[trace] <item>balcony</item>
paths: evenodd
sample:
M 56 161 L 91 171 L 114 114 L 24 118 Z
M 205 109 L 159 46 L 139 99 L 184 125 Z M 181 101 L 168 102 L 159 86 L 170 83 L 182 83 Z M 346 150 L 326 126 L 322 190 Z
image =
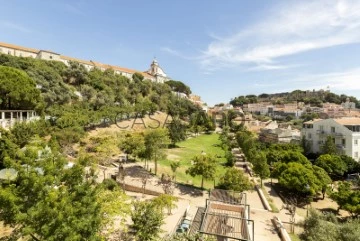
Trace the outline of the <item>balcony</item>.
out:
M 331 133 L 336 137 L 344 137 L 344 134 L 343 133 L 335 132 L 337 133 Z
M 316 133 L 322 135 L 326 135 L 327 134 L 326 131 L 322 130 L 317 130 Z
M 346 148 L 345 145 L 341 144 L 336 144 L 336 147 L 341 150 L 344 150 Z

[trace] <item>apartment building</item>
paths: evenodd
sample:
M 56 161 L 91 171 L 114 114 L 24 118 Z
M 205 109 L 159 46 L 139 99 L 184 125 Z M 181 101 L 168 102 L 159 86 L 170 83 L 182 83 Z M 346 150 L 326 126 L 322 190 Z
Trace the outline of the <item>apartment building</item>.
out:
M 354 118 L 348 117 L 350 118 L 326 119 L 316 119 L 312 121 L 304 122 L 303 127 L 301 132 L 301 136 L 305 138 L 311 144 L 312 152 L 317 153 L 321 152 L 321 149 L 325 142 L 327 137 L 329 136 L 333 137 L 334 141 L 339 153 L 344 154 L 350 156 L 356 160 L 356 161 L 360 161 L 359 157 L 360 153 L 360 118 Z

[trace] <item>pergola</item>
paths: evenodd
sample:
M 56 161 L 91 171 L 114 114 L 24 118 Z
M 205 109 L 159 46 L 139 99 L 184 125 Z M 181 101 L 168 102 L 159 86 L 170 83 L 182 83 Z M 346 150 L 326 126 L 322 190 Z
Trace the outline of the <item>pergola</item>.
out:
M 246 241 L 254 241 L 254 221 L 250 219 L 250 208 L 248 204 L 246 204 L 246 193 L 245 193 L 215 189 L 210 192 L 209 197 L 206 201 L 206 208 L 199 208 L 193 224 L 198 220 L 197 229 L 199 233 L 206 235 L 216 236 L 218 241 L 231 241 L 235 240 Z M 190 231 L 194 231 L 194 226 Z

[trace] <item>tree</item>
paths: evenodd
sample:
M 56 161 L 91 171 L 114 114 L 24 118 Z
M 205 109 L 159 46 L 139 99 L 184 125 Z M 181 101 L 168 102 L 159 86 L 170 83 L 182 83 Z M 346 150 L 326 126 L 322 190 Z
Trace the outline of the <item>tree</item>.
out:
M 165 194 L 173 194 L 174 188 L 174 186 L 171 178 L 169 174 L 162 174 L 160 182 L 160 186 L 161 185 L 163 189 Z
M 253 171 L 260 177 L 261 181 L 261 188 L 262 186 L 262 181 L 270 176 L 270 172 L 269 165 L 268 165 L 265 153 L 261 152 L 259 152 L 255 157 L 252 162 L 253 166 Z
M 360 219 L 349 219 L 345 222 L 339 221 L 335 215 L 330 213 L 321 213 L 315 209 L 311 209 L 307 218 L 303 221 L 304 232 L 300 236 L 301 240 L 308 241 L 358 241 L 359 237 L 360 227 L 359 229 Z
M 339 241 L 338 237 L 339 235 L 338 223 L 336 221 L 336 217 L 333 216 L 329 217 L 326 216 L 313 209 L 311 209 L 309 213 L 309 216 L 305 219 L 304 224 L 304 231 L 301 235 L 302 240 L 307 241 Z M 330 218 L 335 221 L 335 223 L 328 220 Z
M 36 107 L 42 106 L 42 99 L 40 95 L 40 91 L 36 87 L 35 82 L 24 72 L 10 67 L 0 66 L 0 108 L 3 109 L 13 110 L 16 109 L 36 109 Z
M 126 220 L 128 216 L 131 212 L 131 206 L 128 201 L 128 196 L 120 188 L 117 182 L 112 179 L 105 179 L 103 183 L 100 184 L 98 193 L 97 194 L 97 202 L 101 204 L 101 208 L 99 212 L 101 213 L 102 229 L 102 236 L 104 237 L 109 236 L 118 231 L 123 231 L 119 229 L 119 224 L 114 225 L 115 217 L 120 223 L 120 229 L 126 225 Z
M 132 78 L 135 83 L 139 83 L 139 82 L 143 81 L 144 77 L 141 73 L 137 72 L 135 72 L 132 77 Z
M 144 135 L 143 133 L 134 132 L 132 133 L 127 133 L 125 136 L 125 137 L 120 144 L 120 149 L 126 153 L 133 156 L 134 157 L 140 157 L 143 152 L 144 152 L 145 148 L 145 144 Z
M 178 200 L 178 198 L 169 194 L 161 194 L 161 195 L 153 199 L 152 202 L 153 202 L 157 205 L 163 210 L 165 208 L 167 208 L 168 212 L 167 214 L 169 215 L 173 214 L 171 212 L 173 208 L 176 208 L 177 206 L 175 202 L 179 201 Z
M 355 173 L 360 173 L 360 162 L 355 161 L 353 158 L 347 155 L 340 155 L 340 157 L 342 161 L 346 165 L 347 169 L 346 173 L 350 174 Z
M 321 191 L 322 186 L 320 187 L 317 182 L 317 178 L 314 174 L 312 169 L 305 166 L 299 163 L 293 162 L 287 163 L 287 168 L 280 174 L 279 179 L 279 184 L 285 187 L 290 190 L 294 191 L 297 193 L 304 194 L 315 195 L 317 191 Z
M 285 151 L 281 153 L 280 161 L 285 163 L 294 162 L 300 163 L 304 165 L 311 164 L 311 163 L 301 152 L 295 151 Z
M 248 178 L 244 174 L 242 170 L 233 167 L 229 168 L 228 168 L 224 175 L 220 180 L 220 182 L 218 186 L 220 189 L 231 190 L 242 192 L 248 190 L 252 188 L 252 186 Z
M 176 182 L 176 171 L 179 166 L 180 168 L 180 162 L 178 161 L 172 161 L 170 164 L 171 169 L 173 173 L 173 178 Z
M 179 233 L 174 234 L 176 235 L 172 235 L 172 237 L 167 241 L 216 241 L 216 238 L 213 236 L 205 235 L 207 236 L 202 235 L 197 233 L 197 234 Z
M 344 175 L 344 174 L 347 170 L 347 166 L 346 164 L 340 156 L 327 154 L 323 154 L 316 159 L 315 164 L 316 165 L 324 169 L 330 176 L 335 177 L 340 177 Z
M 354 215 L 360 215 L 360 191 L 358 190 L 351 190 L 351 184 L 348 182 L 340 182 L 338 188 L 337 192 L 331 192 L 330 197 L 336 201 L 339 206 L 339 209 L 343 209 L 348 211 Z
M 167 124 L 167 128 L 169 133 L 169 137 L 171 141 L 173 147 L 175 147 L 177 142 L 182 141 L 186 139 L 186 126 L 178 119 L 174 118 L 168 126 Z
M 326 140 L 323 146 L 322 147 L 322 153 L 325 154 L 337 154 L 337 149 L 336 147 L 334 138 L 331 136 L 327 136 Z
M 5 161 L 10 158 L 10 159 L 14 159 L 19 148 L 14 142 L 14 136 L 8 131 L 6 131 L 2 129 L 0 129 L 1 130 L 0 147 L 0 169 L 3 169 L 5 166 Z
M 104 190 L 102 186 L 95 183 L 95 178 L 92 174 L 85 179 L 84 162 L 80 160 L 72 168 L 65 168 L 66 161 L 59 155 L 53 152 L 48 148 L 42 148 L 39 139 L 35 139 L 22 150 L 18 152 L 17 161 L 7 160 L 6 165 L 17 170 L 16 184 L 3 185 L 0 189 L 0 220 L 6 224 L 16 228 L 13 233 L 17 241 L 20 237 L 30 237 L 34 240 L 47 240 L 51 241 L 62 240 L 101 240 L 100 232 L 110 225 L 110 221 L 115 216 L 121 215 L 126 205 L 119 193 L 113 194 Z M 104 204 L 111 204 L 111 210 Z
M 79 86 L 88 82 L 88 73 L 85 67 L 81 64 L 77 62 L 71 61 L 70 61 L 67 69 L 64 73 L 64 79 L 67 83 Z
M 147 158 L 151 160 L 151 159 L 154 160 L 155 166 L 155 175 L 157 175 L 157 163 L 160 158 L 164 155 L 163 150 L 168 142 L 168 133 L 166 129 L 155 129 L 146 132 L 144 137 L 145 145 L 145 154 Z
M 180 81 L 170 80 L 165 82 L 165 84 L 169 85 L 171 87 L 172 91 L 176 92 L 185 93 L 188 97 L 191 93 L 190 87 L 189 87 L 182 82 Z
M 11 130 L 12 135 L 13 133 L 14 139 L 14 140 L 19 147 L 21 148 L 25 146 L 28 142 L 35 134 L 39 134 L 38 132 L 42 131 L 41 130 L 37 130 L 37 125 L 40 124 L 40 121 L 32 122 L 28 123 L 24 122 L 16 122 L 12 129 Z M 46 132 L 46 128 L 44 126 L 40 126 L 44 128 Z
M 233 167 L 235 164 L 236 159 L 235 158 L 233 154 L 230 150 L 226 149 L 228 150 L 225 150 L 225 155 L 226 161 L 225 165 L 228 167 Z
M 207 155 L 199 155 L 194 157 L 193 160 L 193 165 L 189 168 L 185 172 L 193 177 L 197 175 L 199 175 L 202 177 L 201 182 L 201 187 L 202 189 L 204 185 L 204 179 L 212 179 L 215 177 L 216 169 L 216 159 L 210 155 L 206 154 Z
M 150 201 L 138 201 L 133 203 L 133 210 L 131 214 L 131 217 L 133 224 L 130 226 L 135 237 L 135 241 L 145 241 L 158 240 L 161 229 L 161 225 L 163 224 L 164 217 L 161 208 L 156 202 Z
M 339 239 L 341 241 L 357 241 L 359 240 L 360 226 L 360 220 L 359 218 L 357 219 L 352 219 L 347 222 L 346 222 L 341 225 L 340 224 Z
M 329 185 L 332 181 L 328 174 L 327 173 L 323 168 L 313 165 L 312 168 L 314 173 L 317 178 L 316 180 L 317 186 L 320 186 L 323 197 L 322 199 L 324 200 L 327 189 Z
M 301 145 L 304 151 L 305 156 L 306 155 L 310 153 L 311 153 L 312 150 L 310 141 L 306 140 L 306 138 L 304 135 L 301 139 Z
M 212 120 L 207 114 L 207 113 L 202 110 L 198 110 L 190 116 L 190 127 L 193 132 L 197 135 L 198 134 L 204 130 L 207 134 L 208 133 L 212 131 L 215 130 L 215 126 Z
M 242 150 L 247 159 L 251 161 L 253 159 L 254 155 L 255 152 L 256 154 L 256 143 L 253 135 L 250 131 L 244 130 L 236 133 L 236 139 L 239 146 Z

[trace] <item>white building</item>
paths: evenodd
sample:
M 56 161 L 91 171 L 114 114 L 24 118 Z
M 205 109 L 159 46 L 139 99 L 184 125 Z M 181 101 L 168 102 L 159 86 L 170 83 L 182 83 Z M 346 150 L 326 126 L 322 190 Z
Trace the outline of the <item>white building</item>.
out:
M 136 72 L 141 73 L 145 79 L 149 79 L 155 82 L 163 83 L 169 80 L 169 77 L 168 77 L 155 59 L 152 62 L 149 71 L 139 71 L 122 67 L 104 64 L 90 60 L 83 60 L 75 58 L 62 55 L 51 51 L 34 49 L 15 45 L 6 43 L 0 42 L 0 54 L 5 54 L 20 57 L 24 57 L 35 58 L 45 60 L 62 61 L 65 65 L 69 65 L 69 62 L 72 61 L 77 62 L 83 65 L 88 71 L 94 68 L 97 68 L 103 71 L 107 69 L 111 69 L 117 74 L 123 75 L 129 78 Z
M 169 79 L 163 69 L 161 68 L 156 59 L 154 59 L 151 64 L 150 69 L 146 72 L 149 74 L 154 77 L 155 77 L 156 81 L 156 82 L 163 83 L 169 80 Z
M 40 118 L 34 110 L 0 110 L 0 127 L 5 129 L 9 129 L 14 126 L 16 122 L 23 122 L 23 121 L 27 122 L 35 120 L 37 120 Z
M 321 152 L 321 148 L 326 140 L 327 136 L 331 136 L 334 138 L 336 147 L 338 148 L 339 153 L 347 155 L 353 157 L 357 161 L 359 161 L 360 147 L 360 118 L 342 118 L 340 119 L 319 119 L 311 121 L 304 122 L 302 131 L 301 132 L 301 136 L 306 138 L 307 141 L 311 144 L 312 152 L 317 153 Z

